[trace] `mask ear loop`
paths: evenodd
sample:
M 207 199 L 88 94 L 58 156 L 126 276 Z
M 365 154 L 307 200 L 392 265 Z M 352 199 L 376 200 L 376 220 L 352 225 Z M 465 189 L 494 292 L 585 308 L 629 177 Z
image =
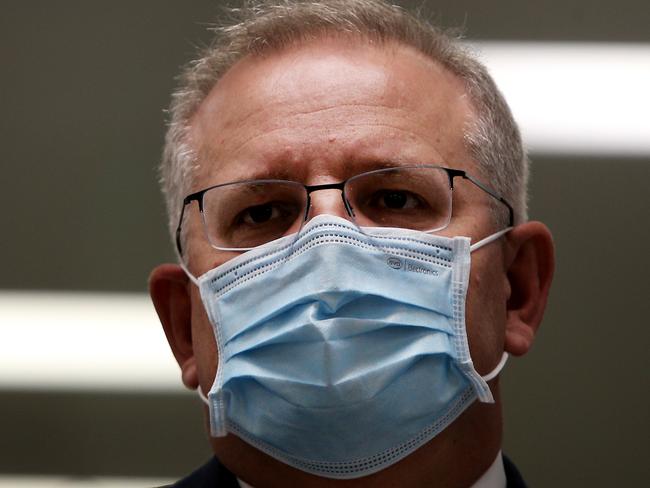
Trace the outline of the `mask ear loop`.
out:
M 183 261 L 179 256 L 179 265 L 181 268 L 185 273 L 192 283 L 194 283 L 198 288 L 199 286 L 199 282 L 197 278 L 191 273 Z
M 483 376 L 482 377 L 485 382 L 488 382 L 498 376 L 504 367 L 507 361 L 509 356 L 507 352 L 503 352 L 502 356 L 499 362 L 495 368 L 489 373 Z
M 479 241 L 471 245 L 470 246 L 470 253 L 495 241 L 510 231 L 514 227 L 510 226 L 502 230 L 490 235 Z M 509 357 L 508 353 L 504 351 L 499 362 L 493 370 L 487 374 L 482 376 L 481 377 L 486 383 L 497 377 L 504 367 Z
M 490 235 L 479 241 L 471 245 L 470 246 L 470 253 L 498 239 L 510 231 L 514 227 L 510 226 L 502 230 Z
M 210 401 L 209 400 L 204 394 L 200 385 L 199 385 L 197 389 L 197 391 L 198 395 L 203 402 L 209 406 L 210 405 Z

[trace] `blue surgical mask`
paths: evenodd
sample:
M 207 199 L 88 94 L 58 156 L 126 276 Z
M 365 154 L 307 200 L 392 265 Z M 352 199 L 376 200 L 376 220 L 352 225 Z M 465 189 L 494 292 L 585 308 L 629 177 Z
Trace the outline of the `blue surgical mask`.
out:
M 470 269 L 470 238 L 449 238 L 395 228 L 358 228 L 345 219 L 321 214 L 307 223 L 298 236 L 289 236 L 249 251 L 202 275 L 196 282 L 213 328 L 220 360 L 214 383 L 207 396 L 212 436 L 220 437 L 229 432 L 284 463 L 313 474 L 331 478 L 355 478 L 370 474 L 397 462 L 441 432 L 478 398 L 481 402 L 494 402 L 486 381 L 497 375 L 507 356 L 486 378 L 478 374 L 471 360 L 465 325 L 465 305 Z M 471 246 L 473 250 L 501 236 L 507 229 Z

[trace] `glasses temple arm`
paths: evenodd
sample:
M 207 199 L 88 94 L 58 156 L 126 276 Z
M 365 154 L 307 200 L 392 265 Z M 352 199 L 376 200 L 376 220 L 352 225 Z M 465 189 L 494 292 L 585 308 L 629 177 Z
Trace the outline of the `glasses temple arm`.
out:
M 175 233 L 175 241 L 179 259 L 182 259 L 183 253 L 182 255 L 181 236 L 181 231 L 184 214 L 186 206 L 197 198 L 195 193 L 184 198 L 179 218 L 177 227 Z
M 468 180 L 481 189 L 497 200 L 502 203 L 507 207 L 509 214 L 509 221 L 508 226 L 511 227 L 514 225 L 514 210 L 512 206 L 500 195 L 493 190 L 482 183 L 478 180 L 467 174 L 463 172 L 462 177 Z

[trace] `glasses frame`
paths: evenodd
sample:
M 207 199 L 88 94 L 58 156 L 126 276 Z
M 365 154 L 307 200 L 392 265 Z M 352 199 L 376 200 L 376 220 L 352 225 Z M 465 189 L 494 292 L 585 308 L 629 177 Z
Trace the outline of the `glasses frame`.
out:
M 235 181 L 214 185 L 188 195 L 184 198 L 175 235 L 176 246 L 180 257 L 182 256 L 181 235 L 181 229 L 186 206 L 194 201 L 198 202 L 204 232 L 208 241 L 213 248 L 224 251 L 248 251 L 256 247 L 236 248 L 228 248 L 216 246 L 212 243 L 208 234 L 204 214 L 203 196 L 207 192 L 216 188 L 237 184 L 248 183 L 279 183 L 296 185 L 304 188 L 307 195 L 303 224 L 307 221 L 311 204 L 311 192 L 336 189 L 341 191 L 341 195 L 346 211 L 351 218 L 355 218 L 354 210 L 347 199 L 345 193 L 345 187 L 348 182 L 362 176 L 395 170 L 421 168 L 439 169 L 445 171 L 449 180 L 450 190 L 454 190 L 454 178 L 459 177 L 470 182 L 483 191 L 507 207 L 509 215 L 508 220 L 508 227 L 514 226 L 514 209 L 504 198 L 491 188 L 470 175 L 466 171 L 435 165 L 418 165 L 398 166 L 378 169 L 357 174 L 340 182 L 316 185 L 305 185 L 297 181 L 276 179 L 254 179 Z M 449 226 L 449 221 L 445 226 L 425 232 L 433 232 L 441 230 Z M 453 217 L 453 203 L 451 208 Z

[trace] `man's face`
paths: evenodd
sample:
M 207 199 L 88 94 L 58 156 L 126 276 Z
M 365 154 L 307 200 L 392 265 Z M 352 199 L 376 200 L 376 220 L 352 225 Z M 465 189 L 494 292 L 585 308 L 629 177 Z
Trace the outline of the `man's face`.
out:
M 489 178 L 479 172 L 463 144 L 463 131 L 473 117 L 472 107 L 460 81 L 440 66 L 410 48 L 390 44 L 385 46 L 340 40 L 323 40 L 259 58 L 246 58 L 230 69 L 214 88 L 192 120 L 190 142 L 197 151 L 199 164 L 193 183 L 192 192 L 220 183 L 257 178 L 278 178 L 298 181 L 310 185 L 338 182 L 362 172 L 386 165 L 436 164 L 464 170 L 490 184 Z M 466 314 L 470 348 L 477 370 L 483 374 L 492 369 L 503 353 L 505 309 L 509 289 L 505 275 L 501 244 L 488 246 L 473 254 Z M 488 196 L 469 183 L 458 181 L 454 189 L 452 223 L 440 234 L 469 236 L 476 241 L 496 231 Z M 196 287 L 191 285 L 192 339 L 202 391 L 209 391 L 214 380 L 218 359 L 213 333 Z M 197 208 L 194 204 L 189 212 L 187 245 L 190 269 L 196 277 L 238 255 L 211 249 L 202 231 Z M 313 193 L 310 216 L 326 213 L 348 218 L 338 189 Z

